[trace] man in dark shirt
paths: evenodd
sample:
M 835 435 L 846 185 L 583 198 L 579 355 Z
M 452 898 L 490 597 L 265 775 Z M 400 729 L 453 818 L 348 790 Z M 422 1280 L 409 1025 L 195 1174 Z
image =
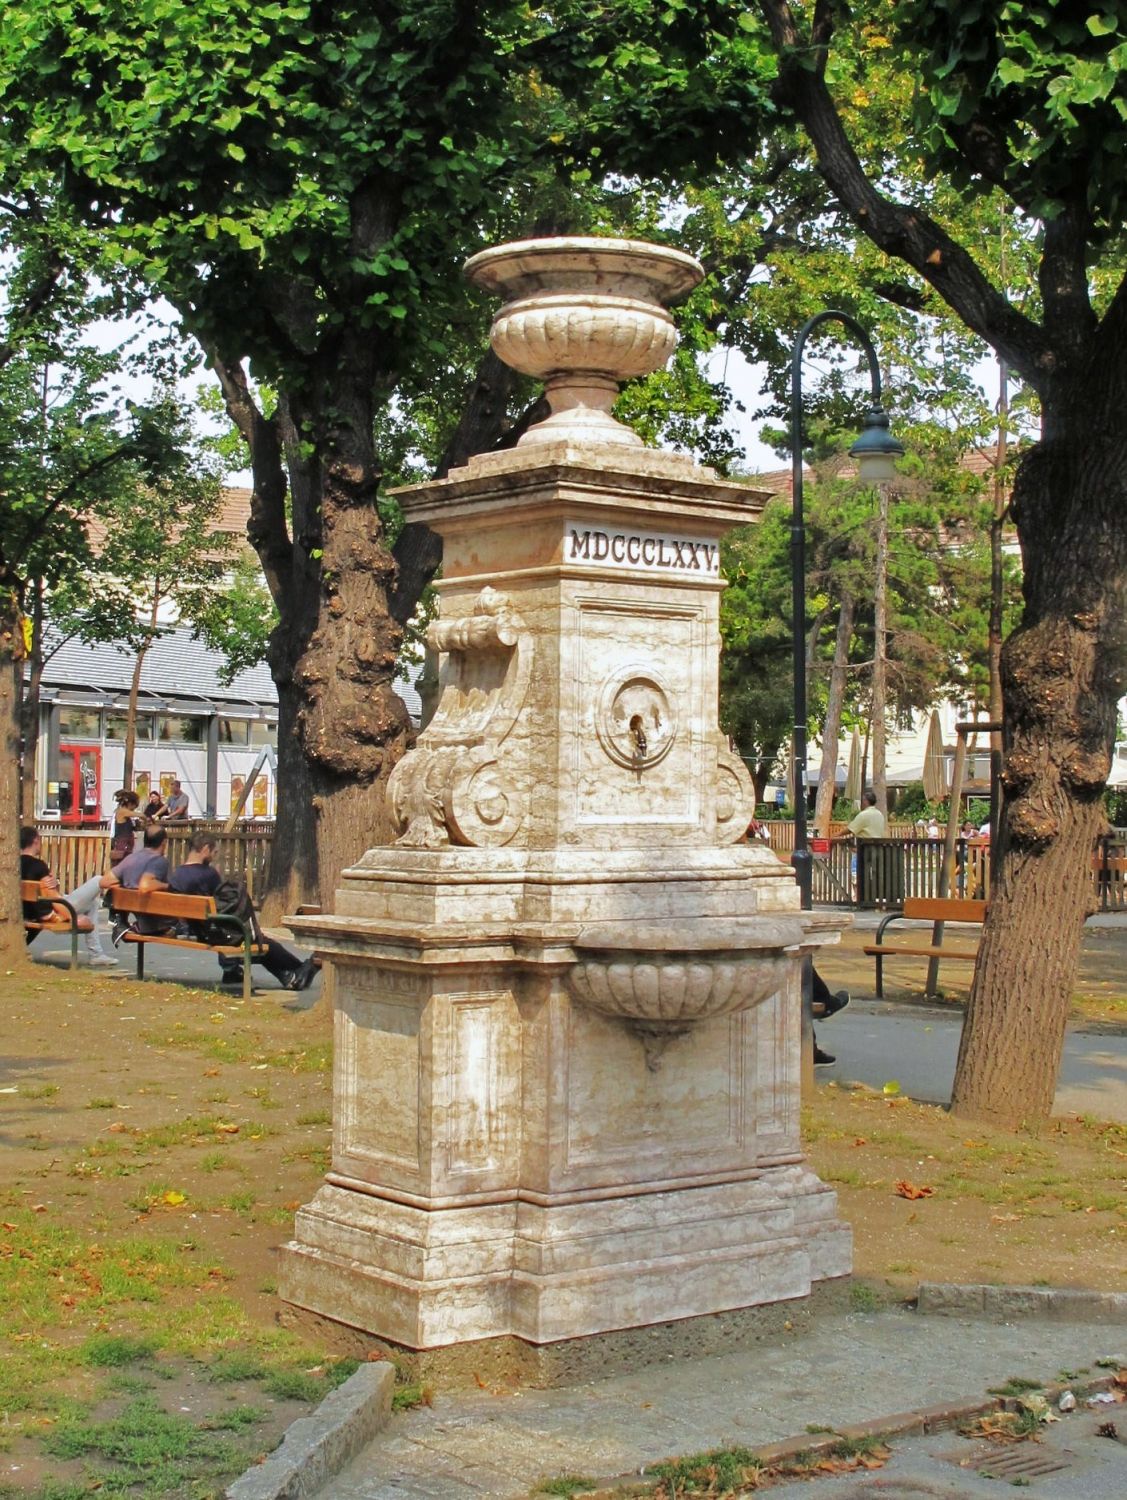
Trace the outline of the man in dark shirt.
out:
M 127 889 L 160 891 L 168 889 L 169 867 L 165 853 L 167 834 L 163 827 L 157 826 L 145 831 L 142 847 L 119 862 L 102 880 L 103 886 L 108 889 L 119 885 Z M 147 935 L 157 935 L 168 931 L 172 925 L 168 919 L 136 914 L 136 930 Z M 116 945 L 129 924 L 125 915 L 115 916 L 112 935 Z
M 97 914 L 103 887 L 103 877 L 95 876 L 64 896 L 76 913 L 78 928 L 84 935 L 88 961 L 92 966 L 117 967 L 117 960 L 103 951 L 98 925 Z M 58 892 L 58 882 L 41 856 L 42 840 L 38 830 L 30 825 L 20 829 L 20 879 L 44 882 L 44 892 Z M 54 907 L 47 894 L 41 899 L 22 903 L 25 921 L 36 922 L 50 920 Z M 38 930 L 30 929 L 25 933 L 29 945 L 38 935 Z
M 214 836 L 206 833 L 197 833 L 190 841 L 187 859 L 171 875 L 168 885 L 170 890 L 189 895 L 213 895 L 223 882 L 222 874 L 211 864 L 217 848 Z M 320 966 L 315 957 L 304 961 L 276 940 L 255 934 L 257 940 L 265 945 L 266 953 L 255 955 L 253 962 L 263 965 L 286 989 L 303 990 L 311 984 Z M 223 984 L 243 984 L 243 965 L 236 960 L 220 955 Z

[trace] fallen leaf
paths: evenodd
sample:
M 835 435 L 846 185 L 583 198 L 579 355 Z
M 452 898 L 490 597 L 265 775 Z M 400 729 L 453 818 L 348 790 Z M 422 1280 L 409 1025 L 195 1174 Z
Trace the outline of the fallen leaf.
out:
M 220 1073 L 220 1068 L 212 1068 L 205 1071 L 202 1076 L 205 1077 L 218 1077 Z
M 916 1185 L 906 1180 L 900 1180 L 894 1186 L 894 1191 L 898 1196 L 911 1200 L 915 1200 L 933 1196 L 934 1188 L 930 1186 Z
M 43 1213 L 47 1212 L 47 1206 L 44 1204 L 33 1204 L 31 1207 L 31 1211 L 35 1213 Z
M 1022 1218 L 1022 1215 L 1014 1213 L 1007 1213 L 1003 1214 L 995 1214 L 991 1215 L 991 1222 L 1000 1224 L 1005 1223 L 1019 1222 Z
M 169 1190 L 164 1193 L 161 1201 L 169 1206 L 176 1207 L 182 1205 L 186 1200 L 186 1195 L 176 1190 Z
M 218 1122 L 215 1127 L 215 1130 L 220 1133 L 233 1134 L 239 1134 L 240 1126 L 235 1123 Z
M 882 1090 L 883 1094 L 888 1097 L 893 1097 L 899 1095 L 901 1091 L 901 1086 L 897 1080 L 889 1080 L 884 1083 Z
M 113 1133 L 121 1133 L 125 1131 L 127 1127 L 124 1123 L 119 1121 L 112 1123 L 106 1127 L 108 1132 Z
M 867 1138 L 861 1137 L 856 1137 L 852 1143 L 854 1147 L 860 1147 L 867 1144 Z

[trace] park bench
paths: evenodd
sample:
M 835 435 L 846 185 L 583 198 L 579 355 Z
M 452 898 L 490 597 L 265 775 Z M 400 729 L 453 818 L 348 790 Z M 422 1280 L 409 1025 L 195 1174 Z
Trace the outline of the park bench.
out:
M 69 933 L 71 940 L 71 969 L 77 968 L 78 956 L 79 917 L 73 907 L 54 891 L 44 891 L 39 880 L 21 880 L 21 901 L 26 902 L 50 901 L 54 907 L 63 907 L 68 914 L 65 918 L 54 913 L 50 917 L 35 921 L 24 919 L 25 930 L 30 934 L 42 931 L 64 933 Z
M 237 916 L 218 912 L 211 896 L 188 895 L 167 891 L 141 891 L 118 886 L 110 888 L 110 907 L 114 914 L 131 914 L 173 922 L 200 923 L 209 922 L 213 925 L 230 929 L 232 942 L 206 942 L 201 938 L 181 936 L 175 932 L 146 933 L 130 928 L 123 934 L 120 942 L 137 946 L 137 978 L 144 978 L 144 950 L 150 944 L 208 951 L 243 962 L 243 997 L 248 1000 L 253 993 L 252 962 L 255 957 L 265 955 L 267 947 L 256 940 L 252 925 Z
M 981 923 L 986 919 L 987 901 L 965 898 L 907 898 L 901 908 L 885 916 L 878 926 L 875 943 L 864 946 L 863 953 L 876 957 L 875 991 L 877 998 L 883 998 L 883 961 L 886 956 L 906 956 L 973 961 L 977 958 L 977 946 L 971 951 L 946 947 L 940 942 L 887 944 L 883 941 L 886 928 L 898 920 L 921 920 L 941 924 L 947 922 Z

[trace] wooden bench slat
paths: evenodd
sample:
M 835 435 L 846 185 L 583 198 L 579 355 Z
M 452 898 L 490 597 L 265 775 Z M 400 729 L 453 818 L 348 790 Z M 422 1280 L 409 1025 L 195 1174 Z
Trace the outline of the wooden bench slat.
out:
M 870 945 L 863 950 L 866 955 L 881 956 L 894 956 L 898 955 L 936 957 L 972 960 L 977 958 L 977 950 L 970 951 L 935 945 L 931 946 L 882 946 Z
M 122 943 L 155 943 L 165 945 L 178 946 L 233 956 L 243 955 L 245 951 L 243 944 L 212 944 L 193 939 L 176 937 L 164 934 L 151 934 L 128 931 L 122 935 Z M 254 956 L 268 953 L 266 945 L 251 943 L 251 952 Z
M 214 899 L 210 896 L 192 895 L 166 891 L 140 891 L 113 886 L 111 900 L 113 910 L 138 914 L 184 919 L 201 920 L 217 915 Z
M 954 921 L 981 923 L 985 920 L 988 903 L 984 900 L 965 898 L 909 898 L 904 901 L 900 915 L 909 920 Z

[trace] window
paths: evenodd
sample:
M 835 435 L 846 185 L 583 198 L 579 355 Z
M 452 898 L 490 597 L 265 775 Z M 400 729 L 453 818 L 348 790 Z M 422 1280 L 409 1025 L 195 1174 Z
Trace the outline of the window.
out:
M 101 740 L 101 710 L 79 708 L 71 706 L 61 706 L 59 712 L 59 729 L 60 737 L 70 739 Z
M 126 737 L 127 721 L 128 715 L 123 712 L 113 711 L 106 714 L 106 739 L 124 742 Z M 138 741 L 151 741 L 153 734 L 152 715 L 139 713 L 136 717 L 135 726 L 135 736 Z
M 259 746 L 267 744 L 276 747 L 278 738 L 278 728 L 277 723 L 266 723 L 259 721 L 252 721 L 249 726 L 250 732 L 250 744 Z
M 218 740 L 219 744 L 240 745 L 247 745 L 249 741 L 250 725 L 244 720 L 221 717 L 218 720 Z
M 200 716 L 157 716 L 157 739 L 164 742 L 174 741 L 194 744 L 203 743 L 206 738 L 206 720 Z

